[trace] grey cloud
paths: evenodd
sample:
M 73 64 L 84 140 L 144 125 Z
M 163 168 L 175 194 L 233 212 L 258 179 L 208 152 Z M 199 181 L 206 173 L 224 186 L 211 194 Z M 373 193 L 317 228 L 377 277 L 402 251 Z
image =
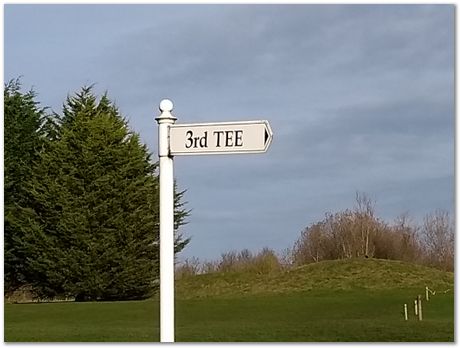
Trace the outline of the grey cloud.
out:
M 179 157 L 175 158 L 175 173 L 180 187 L 188 189 L 186 197 L 193 212 L 185 231 L 194 237 L 184 256 L 217 255 L 231 248 L 271 246 L 277 248 L 291 245 L 304 225 L 323 217 L 324 212 L 351 207 L 356 190 L 365 191 L 376 199 L 382 215 L 388 218 L 409 209 L 417 216 L 432 208 L 452 208 L 454 133 L 454 7 L 450 5 L 140 5 L 111 6 L 80 6 L 28 7 L 28 11 L 10 19 L 12 12 L 6 6 L 5 37 L 5 75 L 23 74 L 36 85 L 41 99 L 57 100 L 58 110 L 66 94 L 86 83 L 96 82 L 98 91 L 106 90 L 155 154 L 156 150 L 156 125 L 154 119 L 159 101 L 166 96 L 174 100 L 174 112 L 181 123 L 258 119 L 268 119 L 274 131 L 273 142 L 267 154 L 246 156 Z M 42 64 L 38 70 L 30 58 L 36 55 Z
M 440 138 L 453 135 L 454 127 L 454 101 L 448 99 L 443 102 L 432 101 L 428 100 L 404 98 L 406 99 L 370 105 L 360 105 L 337 107 L 331 110 L 325 110 L 323 122 L 313 129 L 311 133 L 322 134 L 328 135 L 332 133 L 342 134 L 383 135 L 391 141 L 391 137 L 396 135 L 415 136 L 422 138 L 432 135 Z

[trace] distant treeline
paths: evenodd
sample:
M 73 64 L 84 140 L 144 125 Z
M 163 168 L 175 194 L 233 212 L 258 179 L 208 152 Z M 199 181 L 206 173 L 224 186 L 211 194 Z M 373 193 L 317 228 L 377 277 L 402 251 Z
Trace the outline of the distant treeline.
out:
M 454 271 L 454 221 L 446 211 L 437 210 L 425 216 L 421 225 L 412 222 L 407 214 L 400 215 L 394 222 L 388 223 L 376 216 L 374 204 L 365 193 L 356 193 L 356 205 L 353 209 L 349 209 L 335 213 L 326 213 L 323 220 L 313 223 L 304 229 L 291 248 L 278 253 L 268 248 L 263 248 L 260 252 L 252 253 L 246 249 L 238 252 L 232 251 L 222 254 L 220 260 L 210 261 L 202 261 L 197 258 L 191 258 L 177 264 L 176 271 L 177 278 L 202 273 L 246 271 L 257 273 L 268 273 L 288 268 L 325 260 L 356 258 L 372 258 L 407 261 L 448 271 Z

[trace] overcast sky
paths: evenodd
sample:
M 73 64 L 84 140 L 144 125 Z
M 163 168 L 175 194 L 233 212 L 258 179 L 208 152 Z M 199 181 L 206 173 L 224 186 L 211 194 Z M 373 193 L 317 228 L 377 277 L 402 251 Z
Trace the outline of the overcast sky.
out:
M 185 198 L 192 213 L 182 232 L 193 239 L 180 258 L 217 259 L 222 252 L 247 248 L 256 251 L 266 246 L 279 251 L 292 245 L 306 226 L 323 219 L 325 213 L 354 207 L 356 191 L 365 192 L 375 201 L 377 214 L 389 222 L 406 211 L 417 221 L 438 208 L 454 213 L 454 5 L 139 5 L 4 5 L 4 80 L 21 77 L 24 89 L 34 88 L 42 105 L 60 113 L 66 97 L 85 85 L 96 84 L 95 92 L 107 93 L 153 153 L 157 155 L 157 126 L 158 104 L 165 96 L 174 102 L 174 113 L 180 123 L 268 119 L 274 134 L 272 145 L 266 154 L 174 157 L 175 176 L 181 189 L 188 189 Z

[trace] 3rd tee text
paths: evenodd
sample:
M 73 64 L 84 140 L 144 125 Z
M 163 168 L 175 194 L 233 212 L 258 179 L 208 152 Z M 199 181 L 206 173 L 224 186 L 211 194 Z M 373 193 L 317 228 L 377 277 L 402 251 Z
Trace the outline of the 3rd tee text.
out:
M 208 131 L 205 131 L 202 136 L 194 136 L 193 131 L 190 130 L 186 132 L 186 139 L 185 148 L 208 148 L 208 140 L 213 142 L 214 147 L 243 147 L 243 130 L 231 130 L 213 131 L 210 137 L 208 137 Z

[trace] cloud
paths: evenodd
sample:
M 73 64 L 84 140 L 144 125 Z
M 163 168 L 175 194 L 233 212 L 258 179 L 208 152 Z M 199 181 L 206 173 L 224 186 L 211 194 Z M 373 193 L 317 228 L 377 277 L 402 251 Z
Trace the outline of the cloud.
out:
M 428 211 L 441 207 L 452 209 L 454 134 L 454 42 L 455 6 L 449 5 L 299 5 L 209 5 L 7 6 L 5 12 L 5 75 L 14 77 L 19 71 L 35 84 L 40 96 L 59 107 L 66 95 L 86 83 L 96 82 L 98 90 L 108 92 L 152 151 L 156 152 L 156 117 L 158 102 L 166 96 L 175 103 L 174 113 L 182 123 L 259 119 L 268 119 L 275 133 L 272 145 L 265 155 L 229 156 L 175 157 L 175 172 L 180 187 L 188 189 L 186 197 L 193 212 L 186 229 L 194 238 L 183 255 L 216 255 L 231 248 L 284 247 L 293 242 L 303 227 L 321 218 L 325 212 L 349 208 L 353 203 L 355 190 L 365 191 L 375 198 L 382 215 L 389 218 L 406 210 L 419 217 Z

